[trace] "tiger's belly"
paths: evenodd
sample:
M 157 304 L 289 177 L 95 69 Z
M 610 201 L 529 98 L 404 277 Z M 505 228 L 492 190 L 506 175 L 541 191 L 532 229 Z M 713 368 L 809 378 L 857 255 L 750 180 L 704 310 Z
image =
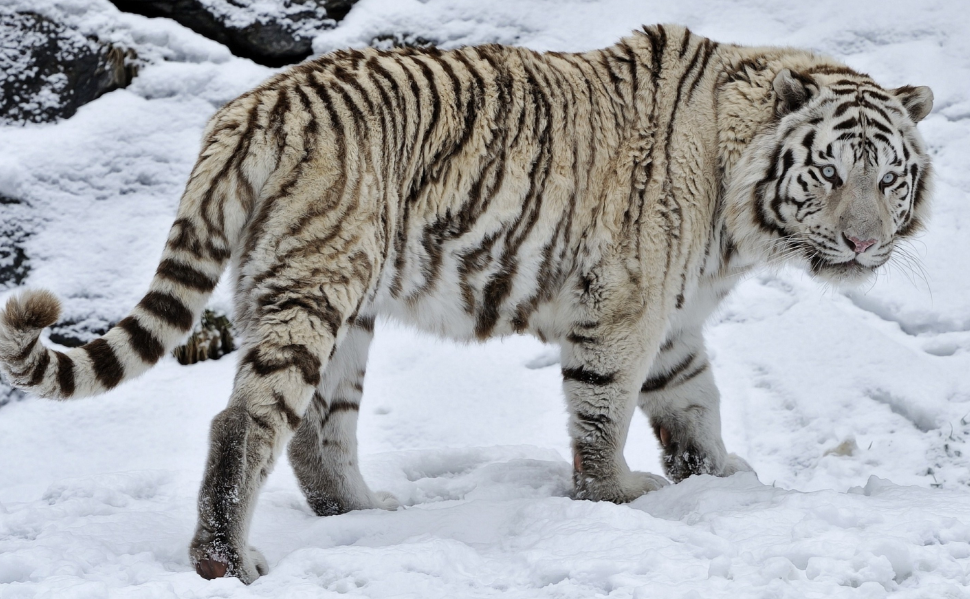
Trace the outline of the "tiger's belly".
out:
M 525 255 L 520 256 L 523 265 L 510 276 L 494 263 L 478 269 L 469 266 L 466 250 L 448 252 L 442 258 L 439 269 L 433 278 L 428 276 L 425 268 L 403 279 L 396 285 L 393 273 L 385 272 L 374 298 L 361 309 L 362 314 L 385 317 L 440 337 L 460 341 L 474 341 L 516 334 L 532 334 L 544 341 L 555 341 L 566 334 L 563 325 L 576 309 L 570 304 L 576 294 L 567 292 L 570 278 L 566 275 L 559 276 L 553 288 L 548 280 L 544 286 L 537 269 L 527 267 L 536 261 L 533 256 Z
M 544 342 L 556 342 L 566 335 L 565 329 L 557 324 L 565 320 L 562 316 L 572 310 L 557 298 L 538 304 L 525 321 L 519 319 L 515 312 L 500 308 L 494 323 L 485 334 L 481 328 L 481 310 L 468 311 L 457 286 L 446 287 L 438 292 L 425 294 L 416 299 L 386 297 L 371 304 L 362 310 L 362 314 L 384 317 L 439 337 L 462 342 L 479 341 L 516 334 L 532 334 Z

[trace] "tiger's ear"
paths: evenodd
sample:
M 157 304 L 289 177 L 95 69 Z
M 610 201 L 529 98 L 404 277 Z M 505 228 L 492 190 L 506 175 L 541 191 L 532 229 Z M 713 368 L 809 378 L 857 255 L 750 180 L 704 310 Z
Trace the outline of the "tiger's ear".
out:
M 932 111 L 934 96 L 932 90 L 926 86 L 904 86 L 889 91 L 900 100 L 913 122 L 917 123 L 927 116 Z
M 811 99 L 818 91 L 818 87 L 810 78 L 797 74 L 786 68 L 781 70 L 774 78 L 772 86 L 775 93 L 775 114 L 780 117 L 796 111 Z

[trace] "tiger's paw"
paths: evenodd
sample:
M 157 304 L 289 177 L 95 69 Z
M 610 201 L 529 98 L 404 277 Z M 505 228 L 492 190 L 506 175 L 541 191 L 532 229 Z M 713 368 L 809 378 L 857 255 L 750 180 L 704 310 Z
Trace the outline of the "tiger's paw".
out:
M 226 548 L 205 547 L 201 544 L 194 543 L 190 550 L 190 558 L 200 576 L 208 580 L 226 577 L 235 577 L 245 584 L 250 584 L 263 575 L 268 573 L 268 564 L 264 556 L 252 546 L 240 553 Z
M 574 479 L 575 488 L 573 495 L 575 500 L 608 501 L 615 503 L 628 503 L 647 493 L 658 490 L 670 484 L 668 480 L 661 476 L 645 472 L 631 471 L 611 479 L 599 480 L 583 475 L 580 471 Z
M 724 469 L 728 466 L 727 455 L 722 445 L 708 442 L 687 430 L 663 426 L 654 428 L 663 451 L 662 460 L 665 472 L 672 481 L 679 482 L 693 475 L 704 474 L 719 476 L 728 476 Z M 740 466 L 744 461 L 734 456 L 739 461 L 733 464 Z
M 735 454 L 726 453 L 720 441 L 714 443 L 687 434 L 687 431 L 660 427 L 656 431 L 663 450 L 662 460 L 666 474 L 676 483 L 693 475 L 706 474 L 721 477 L 727 477 L 739 472 L 753 472 L 753 468 L 743 459 Z

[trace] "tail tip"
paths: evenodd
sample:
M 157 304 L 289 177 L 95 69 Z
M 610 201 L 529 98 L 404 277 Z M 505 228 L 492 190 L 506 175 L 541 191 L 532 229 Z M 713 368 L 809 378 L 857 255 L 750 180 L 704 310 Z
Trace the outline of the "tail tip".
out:
M 0 313 L 0 318 L 6 326 L 12 329 L 22 331 L 42 329 L 56 323 L 60 315 L 61 305 L 56 296 L 47 290 L 28 290 L 8 300 L 4 313 Z

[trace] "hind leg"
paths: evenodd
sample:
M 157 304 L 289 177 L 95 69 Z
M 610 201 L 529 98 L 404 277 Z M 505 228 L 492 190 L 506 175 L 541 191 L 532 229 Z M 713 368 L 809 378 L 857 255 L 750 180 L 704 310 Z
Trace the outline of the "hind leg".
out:
M 341 247 L 327 253 L 311 246 L 304 257 L 280 255 L 275 263 L 267 260 L 266 275 L 246 293 L 252 304 L 248 312 L 245 340 L 229 406 L 214 419 L 211 431 L 210 450 L 199 498 L 199 522 L 189 555 L 202 577 L 236 576 L 248 584 L 266 571 L 265 560 L 247 544 L 249 528 L 258 492 L 283 447 L 300 427 L 325 365 L 320 356 L 330 357 L 349 327 L 349 323 L 371 282 L 366 273 L 378 270 L 354 269 L 347 261 L 366 259 L 367 250 Z
M 368 351 L 373 335 L 373 319 L 359 317 L 352 323 L 324 373 L 301 424 L 288 448 L 288 456 L 297 478 L 311 508 L 320 516 L 341 514 L 352 510 L 377 508 L 395 509 L 399 504 L 389 493 L 371 491 L 363 479 L 358 466 L 356 427 Z
M 663 449 L 662 459 L 666 474 L 676 482 L 695 474 L 710 474 L 718 476 L 728 476 L 736 472 L 753 470 L 744 459 L 726 451 L 721 435 L 719 408 L 719 395 L 704 347 L 700 329 L 680 332 L 664 344 L 640 390 L 639 406 L 646 413 Z
M 259 324 L 260 334 L 246 339 L 229 406 L 213 420 L 210 437 L 210 450 L 199 499 L 199 518 L 197 531 L 190 547 L 190 555 L 199 574 L 206 578 L 234 576 L 248 583 L 267 571 L 265 560 L 247 544 L 250 523 L 258 492 L 270 472 L 281 449 L 299 427 L 314 390 L 320 381 L 321 362 L 317 356 L 328 355 L 336 340 L 336 334 L 320 333 L 320 327 L 310 325 L 310 319 L 301 309 L 288 309 L 278 314 L 288 314 L 282 319 L 273 318 Z

